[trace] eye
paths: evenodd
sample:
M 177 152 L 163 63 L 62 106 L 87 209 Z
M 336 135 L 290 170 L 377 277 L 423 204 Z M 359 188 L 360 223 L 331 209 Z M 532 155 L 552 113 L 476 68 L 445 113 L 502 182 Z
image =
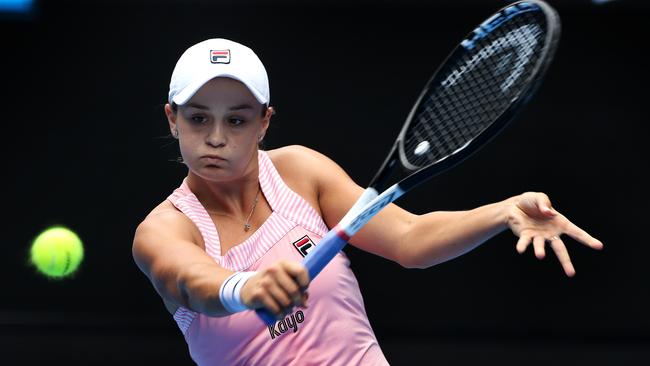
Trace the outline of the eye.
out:
M 237 126 L 241 125 L 245 123 L 245 120 L 241 118 L 236 117 L 232 117 L 228 119 L 228 122 L 232 125 Z
M 206 122 L 206 117 L 202 115 L 193 115 L 190 117 L 190 121 L 195 124 L 202 124 Z

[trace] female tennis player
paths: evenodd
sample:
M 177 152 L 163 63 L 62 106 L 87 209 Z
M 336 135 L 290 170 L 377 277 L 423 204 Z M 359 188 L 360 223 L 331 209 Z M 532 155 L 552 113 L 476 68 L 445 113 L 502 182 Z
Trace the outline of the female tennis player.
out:
M 200 365 L 387 365 L 386 361 L 367 318 L 361 293 L 347 257 L 341 251 L 312 282 L 300 261 L 346 213 L 363 191 L 337 164 L 318 152 L 299 146 L 290 146 L 268 151 L 258 149 L 273 116 L 266 70 L 256 54 L 246 46 L 224 39 L 210 39 L 190 47 L 179 59 L 173 72 L 165 111 L 172 135 L 178 140 L 183 162 L 188 168 L 187 176 L 176 190 L 152 211 L 136 229 L 132 254 L 140 269 L 150 280 L 185 337 L 192 359 Z M 466 253 L 500 232 L 510 229 L 518 238 L 516 248 L 521 254 L 532 244 L 536 256 L 543 259 L 547 244 L 553 250 L 567 276 L 576 274 L 561 235 L 565 234 L 591 248 L 602 249 L 602 243 L 575 225 L 554 209 L 545 193 L 527 192 L 520 195 L 467 211 L 429 213 L 425 215 L 415 215 L 393 204 L 385 208 L 351 239 L 351 245 L 394 261 L 407 268 L 426 268 Z M 252 310 L 262 307 L 274 313 L 278 321 L 269 327 Z

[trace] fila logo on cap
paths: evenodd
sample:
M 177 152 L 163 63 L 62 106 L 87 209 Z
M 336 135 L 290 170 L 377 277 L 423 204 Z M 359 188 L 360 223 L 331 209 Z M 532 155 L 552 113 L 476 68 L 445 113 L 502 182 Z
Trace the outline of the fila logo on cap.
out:
M 216 64 L 226 64 L 230 63 L 230 50 L 211 50 L 210 53 L 210 57 L 211 63 Z
M 315 243 L 306 235 L 300 239 L 292 243 L 293 245 L 299 252 L 304 258 L 308 253 L 315 245 Z

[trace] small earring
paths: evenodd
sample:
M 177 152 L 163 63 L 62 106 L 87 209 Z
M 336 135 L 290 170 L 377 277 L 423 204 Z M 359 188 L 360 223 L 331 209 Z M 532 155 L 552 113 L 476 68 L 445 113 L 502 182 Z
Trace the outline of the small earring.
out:
M 175 129 L 173 131 L 172 129 L 172 134 L 174 138 L 178 138 L 178 131 L 179 130 Z
M 262 141 L 264 136 L 262 135 L 261 134 L 258 138 L 258 142 L 261 142 Z

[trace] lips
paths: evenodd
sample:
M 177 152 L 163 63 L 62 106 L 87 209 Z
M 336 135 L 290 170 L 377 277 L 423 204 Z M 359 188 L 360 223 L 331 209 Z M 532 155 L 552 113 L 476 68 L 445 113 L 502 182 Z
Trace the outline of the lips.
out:
M 215 162 L 226 161 L 226 159 L 218 155 L 214 155 L 213 154 L 209 155 L 206 155 L 202 156 L 203 159 L 210 160 Z
M 205 155 L 201 157 L 201 159 L 204 163 L 206 167 L 219 167 L 223 166 L 226 162 L 226 159 L 218 155 L 215 155 L 211 154 L 209 155 Z

